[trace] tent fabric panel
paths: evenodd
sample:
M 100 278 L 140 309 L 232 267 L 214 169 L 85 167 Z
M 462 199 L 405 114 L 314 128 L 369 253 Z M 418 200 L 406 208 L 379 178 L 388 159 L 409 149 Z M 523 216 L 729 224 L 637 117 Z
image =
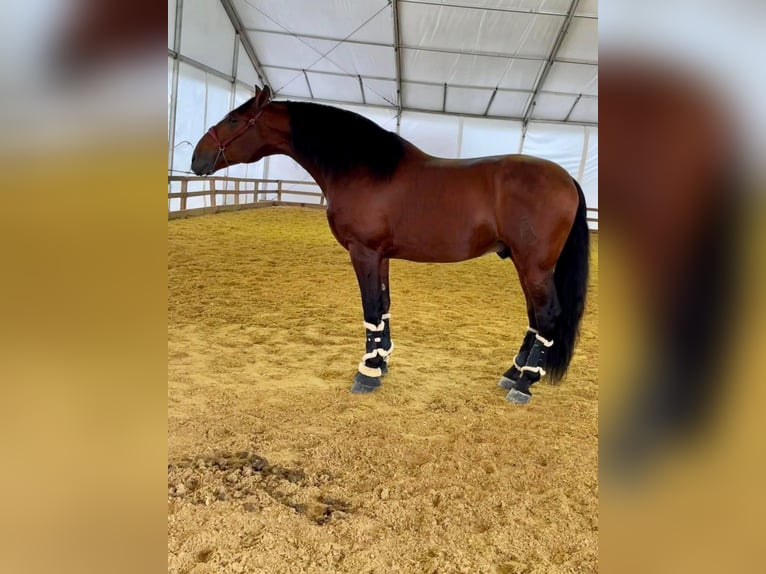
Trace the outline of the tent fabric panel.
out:
M 494 88 L 506 78 L 511 63 L 509 59 L 461 54 L 456 54 L 408 49 L 402 49 L 402 68 L 403 80 L 469 85 L 473 86 Z M 527 78 L 530 89 L 534 82 L 534 78 Z
M 573 110 L 568 120 L 575 122 L 594 123 L 598 123 L 598 100 L 594 98 L 581 98 Z
M 574 17 L 562 43 L 557 57 L 563 59 L 569 59 L 596 62 L 598 61 L 598 21 L 593 19 L 587 19 Z
M 264 66 L 264 71 L 270 82 L 272 91 L 277 98 L 284 97 L 295 97 L 310 98 L 310 93 L 303 73 L 299 71 L 281 69 Z
M 439 86 L 404 82 L 402 85 L 402 92 L 403 104 L 405 108 L 421 109 L 426 110 L 441 110 L 443 106 L 443 87 Z
M 206 73 L 183 62 L 179 64 L 177 93 L 175 133 L 173 144 L 173 170 L 185 171 L 190 169 L 193 147 L 208 128 L 204 113 L 207 87 L 206 82 Z
M 598 13 L 598 0 L 581 0 L 575 13 L 576 16 L 582 16 L 597 17 Z
M 263 66 L 283 66 L 301 69 L 310 69 L 340 73 L 344 73 L 342 69 L 326 58 L 321 57 L 323 53 L 318 53 L 314 47 L 295 37 L 268 33 L 255 33 L 249 32 L 248 36 L 260 61 Z
M 438 5 L 439 3 L 454 4 L 459 4 L 476 8 L 494 8 L 533 11 L 557 12 L 561 14 L 566 14 L 571 4 L 571 0 L 461 0 L 458 2 L 454 0 L 425 0 Z
M 392 80 L 382 80 L 362 78 L 366 103 L 369 104 L 391 106 L 396 106 L 396 82 Z
M 237 42 L 238 53 L 236 78 L 248 84 L 253 86 L 257 85 L 262 87 L 260 79 L 241 42 Z
M 269 157 L 268 179 L 273 180 L 293 180 L 309 182 L 314 181 L 310 174 L 291 158 L 283 155 L 275 155 Z
M 349 35 L 382 7 L 380 0 L 324 0 L 320 2 L 308 2 L 301 0 L 234 0 L 234 4 L 246 29 L 257 29 L 283 32 L 288 31 L 294 34 L 320 35 L 342 39 Z M 352 39 L 383 43 L 393 43 L 392 8 L 386 5 L 385 9 L 351 36 Z
M 391 47 L 351 44 L 332 41 L 320 40 L 305 38 L 304 41 L 317 50 L 315 61 L 322 54 L 328 54 L 325 58 L 313 66 L 310 70 L 323 71 L 333 71 L 338 68 L 347 74 L 375 76 L 395 79 L 396 71 L 395 50 Z M 329 61 L 332 66 L 326 69 L 324 63 Z
M 373 121 L 386 130 L 396 132 L 396 120 L 397 114 L 395 109 L 388 109 L 390 110 L 372 108 L 359 105 L 347 104 L 338 104 L 341 108 L 361 115 Z
M 489 16 L 481 10 L 469 10 L 452 7 L 402 3 L 399 8 L 401 37 L 403 44 L 412 47 L 427 47 L 464 51 L 471 50 L 516 55 L 547 57 L 564 20 L 564 16 L 549 16 L 494 12 Z
M 181 44 L 180 50 L 182 54 L 226 74 L 232 75 L 234 49 L 235 45 L 235 32 L 227 15 L 220 2 L 210 2 L 206 0 L 186 0 L 183 5 Z
M 322 100 L 339 100 L 357 103 L 362 103 L 362 96 L 357 78 L 346 76 L 339 76 L 307 72 L 309 81 L 314 98 Z
M 542 89 L 544 91 L 563 92 L 579 94 L 597 95 L 598 91 L 598 67 L 594 65 L 574 64 L 568 63 L 554 62 L 547 77 Z
M 536 61 L 516 59 L 510 59 L 506 61 L 506 68 L 502 77 L 498 85 L 501 88 L 514 89 L 520 89 L 532 91 L 544 64 L 542 61 Z
M 463 128 L 461 142 L 460 157 L 467 158 L 514 154 L 518 153 L 521 139 L 522 127 L 521 122 L 472 118 L 462 118 Z
M 486 109 L 492 94 L 492 90 L 486 89 L 475 89 L 448 87 L 447 91 L 446 106 L 447 113 L 468 114 L 474 114 L 479 115 L 484 113 Z
M 582 158 L 585 133 L 586 128 L 578 126 L 569 126 L 534 123 L 529 123 L 522 150 L 523 154 L 544 158 L 556 162 L 567 170 L 574 178 L 578 177 Z
M 531 115 L 531 119 L 546 120 L 563 121 L 568 114 L 576 100 L 576 95 L 561 95 L 541 93 L 536 97 L 536 103 Z
M 400 135 L 431 155 L 448 158 L 457 158 L 459 152 L 458 148 L 459 118 L 440 115 L 411 112 L 403 112 L 400 130 Z
M 232 94 L 231 83 L 210 74 L 206 74 L 207 89 L 205 107 L 205 119 L 206 125 L 211 126 L 216 124 L 222 120 L 232 109 Z
M 518 118 L 522 117 L 526 105 L 531 95 L 530 93 L 512 92 L 499 92 L 495 96 L 489 109 L 488 115 L 497 116 L 503 116 L 513 118 Z

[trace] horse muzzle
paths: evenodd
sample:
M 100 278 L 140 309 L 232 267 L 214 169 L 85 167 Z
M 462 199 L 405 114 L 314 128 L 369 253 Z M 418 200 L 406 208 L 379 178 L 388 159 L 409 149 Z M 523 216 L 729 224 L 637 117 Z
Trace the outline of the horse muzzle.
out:
M 191 169 L 195 174 L 200 176 L 213 174 L 214 169 L 214 161 L 213 159 L 202 154 L 195 153 L 192 158 Z

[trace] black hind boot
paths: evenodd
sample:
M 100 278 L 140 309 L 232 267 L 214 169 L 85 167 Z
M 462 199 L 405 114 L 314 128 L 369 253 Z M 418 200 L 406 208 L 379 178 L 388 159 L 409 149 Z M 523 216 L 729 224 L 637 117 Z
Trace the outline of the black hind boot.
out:
M 549 341 L 537 333 L 527 358 L 526 364 L 520 369 L 521 375 L 510 390 L 506 396 L 506 400 L 513 403 L 520 404 L 526 404 L 530 400 L 532 396 L 529 390 L 530 386 L 540 380 L 546 373 L 542 366 L 545 362 L 545 357 L 549 349 L 553 344 L 552 340 Z
M 538 331 L 529 326 L 520 349 L 514 359 L 514 363 L 503 375 L 497 385 L 508 390 L 512 389 L 519 380 L 522 374 L 522 368 L 527 362 L 528 357 Z

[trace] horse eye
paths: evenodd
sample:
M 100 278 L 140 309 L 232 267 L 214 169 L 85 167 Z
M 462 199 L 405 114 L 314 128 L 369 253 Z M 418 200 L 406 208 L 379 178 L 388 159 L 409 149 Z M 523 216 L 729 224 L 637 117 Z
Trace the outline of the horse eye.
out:
M 238 121 L 236 117 L 230 116 L 228 119 L 229 123 L 233 123 L 231 124 L 237 123 L 237 121 Z

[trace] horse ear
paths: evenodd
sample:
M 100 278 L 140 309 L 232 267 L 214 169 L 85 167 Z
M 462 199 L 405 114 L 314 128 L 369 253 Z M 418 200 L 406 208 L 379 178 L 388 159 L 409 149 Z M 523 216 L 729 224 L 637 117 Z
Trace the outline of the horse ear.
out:
M 271 98 L 271 91 L 269 86 L 265 86 L 261 91 L 256 88 L 255 104 L 256 102 L 256 109 L 259 109 L 263 107 L 268 104 Z

